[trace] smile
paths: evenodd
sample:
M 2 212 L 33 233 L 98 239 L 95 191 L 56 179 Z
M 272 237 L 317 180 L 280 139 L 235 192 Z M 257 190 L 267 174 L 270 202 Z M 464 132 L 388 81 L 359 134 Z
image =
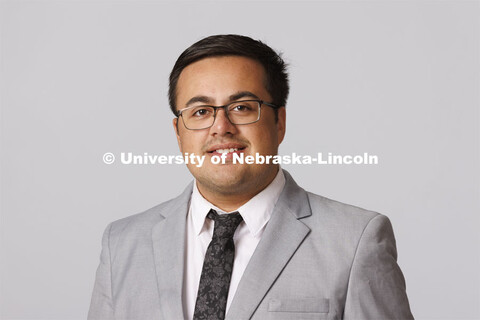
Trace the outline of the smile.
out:
M 214 152 L 222 154 L 227 153 L 232 153 L 239 150 L 238 148 L 231 148 L 229 149 L 220 149 L 214 150 Z
M 245 145 L 237 143 L 227 143 L 223 144 L 219 144 L 211 146 L 207 151 L 207 153 L 221 155 L 242 152 L 246 147 Z
M 231 160 L 234 154 L 238 154 L 243 153 L 246 147 L 242 145 L 237 144 L 235 145 L 220 145 L 214 146 L 207 151 L 209 155 L 214 156 L 214 155 L 219 156 L 226 159 L 227 160 Z

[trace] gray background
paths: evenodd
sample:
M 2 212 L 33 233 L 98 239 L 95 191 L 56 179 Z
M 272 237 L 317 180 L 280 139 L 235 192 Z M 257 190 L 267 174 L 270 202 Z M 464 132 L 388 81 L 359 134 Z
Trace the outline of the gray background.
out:
M 380 156 L 379 166 L 284 166 L 305 189 L 334 199 L 384 213 L 392 219 L 397 240 L 400 264 L 405 274 L 412 309 L 417 319 L 480 319 L 479 156 L 479 1 L 404 2 L 344 2 L 243 2 L 23 1 L 1 2 L 1 268 L 0 301 L 2 319 L 85 319 L 99 257 L 101 235 L 108 222 L 145 210 L 180 193 L 192 177 L 183 165 L 126 166 L 102 164 L 104 152 L 147 152 L 157 154 L 178 154 L 167 98 L 167 77 L 178 55 L 193 42 L 213 33 L 241 33 L 262 40 L 283 53 L 291 68 L 291 93 L 287 110 L 287 135 L 280 154 L 329 152 L 347 154 L 368 152 Z

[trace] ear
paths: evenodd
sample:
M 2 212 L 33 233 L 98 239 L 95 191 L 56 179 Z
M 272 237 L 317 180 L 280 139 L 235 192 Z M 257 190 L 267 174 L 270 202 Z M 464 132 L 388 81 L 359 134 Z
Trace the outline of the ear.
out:
M 278 120 L 276 124 L 277 128 L 278 145 L 280 145 L 283 140 L 285 136 L 286 130 L 286 108 L 284 107 L 282 107 L 277 110 L 278 112 Z
M 177 141 L 180 151 L 182 150 L 181 141 L 179 133 L 178 122 L 178 118 L 173 118 L 172 125 L 173 123 L 173 128 L 175 132 L 177 140 Z

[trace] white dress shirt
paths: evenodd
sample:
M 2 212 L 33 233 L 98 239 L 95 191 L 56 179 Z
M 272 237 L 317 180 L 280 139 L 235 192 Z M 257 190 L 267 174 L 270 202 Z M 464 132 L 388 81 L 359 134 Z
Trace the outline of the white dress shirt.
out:
M 226 308 L 228 310 L 232 301 L 239 283 L 248 263 L 260 240 L 273 211 L 275 205 L 285 185 L 285 177 L 280 167 L 277 175 L 267 187 L 235 211 L 239 212 L 243 218 L 234 235 L 235 253 L 234 262 Z M 219 214 L 226 213 L 206 200 L 199 192 L 195 181 L 189 207 L 186 226 L 186 243 L 183 296 L 184 310 L 188 320 L 193 318 L 199 283 L 206 251 L 213 235 L 214 222 L 206 217 L 212 207 Z

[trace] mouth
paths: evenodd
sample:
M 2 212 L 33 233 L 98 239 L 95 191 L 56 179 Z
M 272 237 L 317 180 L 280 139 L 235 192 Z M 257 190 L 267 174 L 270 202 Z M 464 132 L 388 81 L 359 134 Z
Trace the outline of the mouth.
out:
M 234 153 L 238 154 L 243 153 L 246 148 L 246 146 L 238 144 L 225 144 L 223 145 L 215 145 L 208 149 L 207 153 L 211 156 L 218 155 L 216 156 L 226 157 L 226 159 L 230 159 L 232 158 Z

